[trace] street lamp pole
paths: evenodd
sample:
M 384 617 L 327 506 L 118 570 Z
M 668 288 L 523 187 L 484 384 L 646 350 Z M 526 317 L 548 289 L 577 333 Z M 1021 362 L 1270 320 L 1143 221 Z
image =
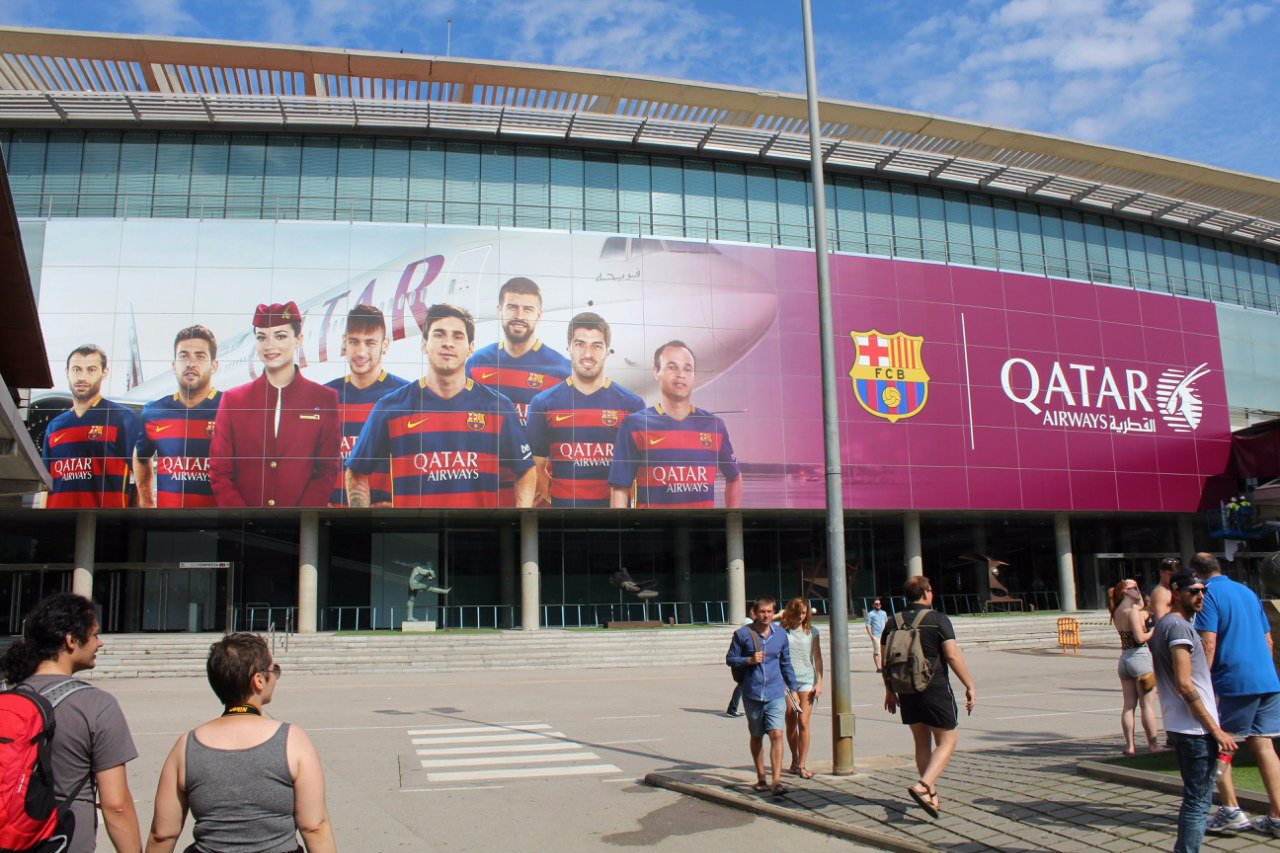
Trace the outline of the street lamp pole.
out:
M 853 771 L 853 742 L 855 719 L 852 709 L 848 628 L 848 600 L 843 512 L 842 477 L 837 398 L 837 376 L 827 243 L 826 204 L 810 0 L 801 0 L 803 25 L 814 222 L 814 243 L 817 273 L 821 351 L 825 471 L 827 545 L 830 610 L 830 661 L 829 670 L 833 715 L 832 742 L 833 768 L 835 775 L 850 775 Z

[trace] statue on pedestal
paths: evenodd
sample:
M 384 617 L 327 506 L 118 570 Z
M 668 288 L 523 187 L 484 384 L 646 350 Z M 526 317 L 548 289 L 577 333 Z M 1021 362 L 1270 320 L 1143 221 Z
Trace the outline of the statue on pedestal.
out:
M 435 585 L 438 575 L 431 562 L 413 566 L 408 582 L 408 613 L 406 621 L 418 621 L 414 615 L 414 610 L 417 594 L 422 591 L 444 595 L 450 593 L 451 587 L 442 587 Z

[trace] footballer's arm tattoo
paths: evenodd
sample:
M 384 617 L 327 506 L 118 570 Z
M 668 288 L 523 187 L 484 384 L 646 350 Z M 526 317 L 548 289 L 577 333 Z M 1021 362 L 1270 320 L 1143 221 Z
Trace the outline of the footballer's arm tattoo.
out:
M 369 475 L 348 469 L 345 473 L 345 483 L 348 499 L 348 506 L 353 507 L 370 507 L 370 494 Z

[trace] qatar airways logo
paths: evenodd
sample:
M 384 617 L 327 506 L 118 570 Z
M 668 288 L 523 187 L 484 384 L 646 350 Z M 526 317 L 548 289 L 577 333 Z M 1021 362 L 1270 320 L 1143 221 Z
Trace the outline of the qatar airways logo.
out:
M 1006 396 L 1040 418 L 1043 426 L 1072 427 L 1105 430 L 1121 434 L 1156 432 L 1158 419 L 1174 432 L 1187 433 L 1195 431 L 1202 421 L 1203 404 L 1195 384 L 1210 372 L 1206 362 L 1190 369 L 1168 368 L 1152 383 L 1147 373 L 1138 369 L 1113 370 L 1107 365 L 1055 361 L 1046 372 L 1027 359 L 1016 356 L 1003 362 L 1000 374 L 1001 387 Z

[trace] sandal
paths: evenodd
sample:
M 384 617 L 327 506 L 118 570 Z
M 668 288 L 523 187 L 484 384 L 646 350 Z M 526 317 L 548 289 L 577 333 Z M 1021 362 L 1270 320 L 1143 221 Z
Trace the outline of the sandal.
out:
M 933 801 L 937 796 L 937 791 L 921 781 L 907 789 L 908 793 L 915 802 L 932 818 L 938 818 L 939 812 Z M 917 789 L 918 785 L 923 791 Z
M 777 797 L 786 795 L 788 792 L 788 788 L 780 782 L 779 784 L 774 785 L 771 791 L 771 795 Z
M 765 779 L 761 778 L 752 786 L 752 790 L 759 793 L 763 793 L 769 791 L 770 789 Z
M 804 767 L 800 767 L 796 772 L 796 775 L 803 779 L 811 779 L 814 777 L 814 773 Z

